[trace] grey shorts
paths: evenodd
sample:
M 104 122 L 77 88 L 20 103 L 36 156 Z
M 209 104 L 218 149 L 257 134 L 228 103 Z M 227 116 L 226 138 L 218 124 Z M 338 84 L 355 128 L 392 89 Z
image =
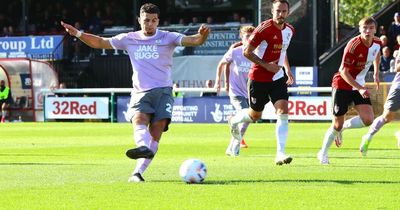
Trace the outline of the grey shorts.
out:
M 131 98 L 129 108 L 125 116 L 127 121 L 131 121 L 131 120 L 136 113 L 145 113 L 151 115 L 150 123 L 153 123 L 163 119 L 168 119 L 168 124 L 172 117 L 172 113 L 174 101 L 172 94 L 172 87 L 164 87 L 162 88 L 155 88 L 144 92 L 131 94 Z M 168 126 L 164 130 L 168 130 Z
M 393 89 L 391 88 L 388 94 L 386 101 L 384 105 L 384 109 L 391 110 L 389 111 L 395 112 L 400 109 L 400 89 Z
M 230 96 L 230 101 L 231 103 L 234 107 L 236 111 L 243 110 L 241 109 L 249 108 L 249 105 L 248 98 L 241 96 Z

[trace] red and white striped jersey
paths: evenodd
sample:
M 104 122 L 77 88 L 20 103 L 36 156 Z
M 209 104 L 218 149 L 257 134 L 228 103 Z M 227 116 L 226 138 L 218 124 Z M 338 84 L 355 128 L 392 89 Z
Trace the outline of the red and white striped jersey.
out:
M 339 71 L 343 68 L 348 68 L 350 73 L 354 80 L 362 86 L 364 86 L 365 82 L 365 77 L 367 73 L 377 56 L 380 52 L 381 44 L 382 44 L 378 37 L 374 37 L 371 47 L 370 45 L 369 47 L 362 43 L 362 40 L 360 34 L 349 41 L 345 48 L 341 64 Z M 356 90 L 349 84 L 341 77 L 340 72 L 337 72 L 334 76 L 332 82 L 332 87 L 343 90 Z
M 249 43 L 254 47 L 256 47 L 255 54 L 259 56 L 263 60 L 267 63 L 278 60 L 277 65 L 283 66 L 285 59 L 286 55 L 286 51 L 295 32 L 294 28 L 289 24 L 285 23 L 284 27 L 282 30 L 278 28 L 273 24 L 273 20 L 269 19 L 261 23 L 254 31 L 249 39 Z M 279 79 L 283 77 L 284 75 L 282 68 L 276 73 L 269 72 L 261 66 L 254 63 L 249 73 L 249 79 L 260 82 L 271 82 Z

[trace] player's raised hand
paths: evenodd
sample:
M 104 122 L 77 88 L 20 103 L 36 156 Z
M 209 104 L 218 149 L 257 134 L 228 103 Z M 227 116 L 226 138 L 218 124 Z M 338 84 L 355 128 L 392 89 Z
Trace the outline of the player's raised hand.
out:
M 61 25 L 64 27 L 66 32 L 67 32 L 72 36 L 76 36 L 78 34 L 78 30 L 74 27 L 68 24 L 63 22 L 64 21 L 61 21 Z
M 210 31 L 210 28 L 204 24 L 202 24 L 198 30 L 198 33 L 204 37 L 207 37 Z

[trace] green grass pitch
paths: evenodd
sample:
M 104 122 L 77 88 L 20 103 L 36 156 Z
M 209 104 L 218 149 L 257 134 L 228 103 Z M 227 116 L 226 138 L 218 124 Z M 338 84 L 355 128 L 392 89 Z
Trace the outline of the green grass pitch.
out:
M 242 150 L 240 157 L 235 158 L 229 157 L 224 154 L 230 136 L 227 124 L 172 124 L 169 131 L 164 134 L 157 154 L 152 164 L 144 175 L 146 183 L 127 183 L 136 162 L 125 157 L 125 151 L 134 147 L 131 124 L 93 123 L 12 123 L 0 125 L 0 209 L 173 209 L 364 209 L 400 209 L 400 153 L 394 135 L 395 131 L 400 128 L 400 122 L 395 122 L 387 125 L 376 135 L 366 158 L 361 157 L 358 150 L 361 137 L 367 130 L 367 128 L 344 131 L 344 143 L 341 149 L 332 145 L 330 152 L 330 166 L 320 166 L 316 156 L 329 123 L 290 123 L 286 152 L 294 157 L 291 165 L 275 166 L 274 161 L 276 146 L 274 134 L 275 124 L 251 124 L 245 138 L 250 147 Z M 182 182 L 178 174 L 180 164 L 188 158 L 197 158 L 204 161 L 208 169 L 208 175 L 204 184 L 190 185 Z

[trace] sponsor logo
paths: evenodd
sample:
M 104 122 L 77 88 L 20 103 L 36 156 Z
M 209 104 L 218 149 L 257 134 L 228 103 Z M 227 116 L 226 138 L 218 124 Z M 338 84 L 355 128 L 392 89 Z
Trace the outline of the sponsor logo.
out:
M 139 60 L 146 59 L 146 60 L 151 59 L 158 59 L 159 57 L 158 49 L 157 45 L 139 45 L 138 49 L 134 53 L 135 59 Z
M 217 103 L 215 103 L 215 110 L 213 111 L 211 111 L 211 115 L 213 116 L 213 120 L 216 122 L 221 122 L 223 119 L 223 113 L 220 109 L 220 107 L 221 105 Z

